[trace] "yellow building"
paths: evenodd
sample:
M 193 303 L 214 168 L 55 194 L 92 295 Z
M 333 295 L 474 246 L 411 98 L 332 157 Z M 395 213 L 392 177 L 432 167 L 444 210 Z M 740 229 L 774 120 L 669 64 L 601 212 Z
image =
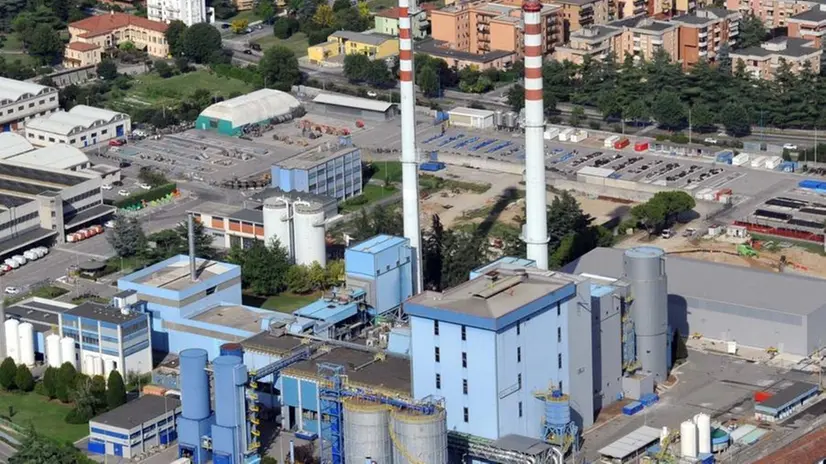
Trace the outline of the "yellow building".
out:
M 111 12 L 110 14 L 94 16 L 69 24 L 68 29 L 70 36 L 70 41 L 66 48 L 64 55 L 64 65 L 68 67 L 76 67 L 91 64 L 98 64 L 106 50 L 118 47 L 118 45 L 127 42 L 133 43 L 137 49 L 146 51 L 150 56 L 166 58 L 169 54 L 169 47 L 166 41 L 165 35 L 167 24 L 128 14 Z
M 308 57 L 311 63 L 317 64 L 333 60 L 342 60 L 345 55 L 356 54 L 362 54 L 367 56 L 371 59 L 383 59 L 397 55 L 399 51 L 399 40 L 395 37 L 382 34 L 370 34 L 348 31 L 336 31 L 328 37 L 327 42 L 308 47 Z

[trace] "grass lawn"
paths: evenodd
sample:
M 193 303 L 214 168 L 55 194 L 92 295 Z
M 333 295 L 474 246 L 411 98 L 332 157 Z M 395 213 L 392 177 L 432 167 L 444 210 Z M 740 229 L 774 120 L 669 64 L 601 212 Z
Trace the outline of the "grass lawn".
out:
M 401 162 L 397 161 L 379 161 L 372 164 L 374 171 L 370 178 L 371 179 L 382 181 L 382 182 L 386 180 L 390 182 L 402 182 L 402 171 Z
M 246 20 L 250 23 L 261 20 L 261 18 L 257 16 L 253 10 L 248 10 L 244 11 L 238 12 L 238 14 L 226 20 L 221 20 L 228 23 L 232 23 L 233 21 L 240 20 Z
M 71 407 L 55 401 L 48 401 L 45 397 L 32 393 L 0 393 L 0 410 L 5 416 L 9 411 L 9 406 L 13 407 L 15 413 L 11 419 L 13 423 L 25 427 L 32 423 L 37 431 L 43 435 L 62 442 L 74 442 L 88 434 L 89 429 L 87 424 L 69 424 L 64 421 L 66 414 L 70 411 Z
M 262 304 L 261 308 L 286 313 L 290 313 L 316 300 L 320 297 L 320 293 L 314 293 L 303 295 L 288 293 L 283 293 L 279 295 L 270 297 Z
M 166 105 L 172 106 L 186 98 L 197 89 L 205 89 L 216 95 L 227 97 L 234 92 L 245 94 L 254 90 L 252 86 L 240 80 L 219 76 L 207 70 L 198 70 L 186 74 L 173 76 L 165 79 L 153 73 L 141 75 L 134 80 L 132 88 L 114 98 L 112 102 L 119 110 L 121 106 L 132 107 Z
M 1 35 L 3 39 L 0 48 L 0 55 L 8 62 L 13 62 L 18 60 L 23 64 L 31 66 L 37 66 L 37 60 L 33 57 L 23 52 L 23 45 L 16 34 L 4 34 L 6 35 Z
M 279 39 L 272 35 L 251 41 L 258 44 L 265 50 L 274 46 L 279 45 L 287 47 L 295 53 L 296 57 L 301 57 L 307 55 L 307 49 L 309 45 L 306 35 L 303 33 L 299 32 L 286 39 Z
M 366 184 L 363 188 L 363 194 L 347 200 L 341 204 L 339 209 L 342 214 L 357 211 L 374 202 L 392 195 L 399 191 L 393 187 L 388 189 L 383 186 L 371 184 Z

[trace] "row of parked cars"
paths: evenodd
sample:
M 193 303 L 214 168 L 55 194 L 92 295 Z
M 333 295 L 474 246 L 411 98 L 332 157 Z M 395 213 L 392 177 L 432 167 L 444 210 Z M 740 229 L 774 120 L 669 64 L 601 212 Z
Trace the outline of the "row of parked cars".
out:
M 34 261 L 41 258 L 50 252 L 47 248 L 42 246 L 27 250 L 21 255 L 15 255 L 5 260 L 0 266 L 0 276 L 12 270 L 24 265 L 29 261 Z

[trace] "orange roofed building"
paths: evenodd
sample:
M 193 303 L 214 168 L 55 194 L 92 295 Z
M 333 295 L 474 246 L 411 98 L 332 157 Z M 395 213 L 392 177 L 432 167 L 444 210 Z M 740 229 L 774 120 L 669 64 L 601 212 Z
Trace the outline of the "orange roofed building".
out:
M 68 29 L 70 36 L 70 41 L 66 48 L 64 55 L 64 66 L 69 67 L 78 67 L 98 64 L 109 49 L 115 48 L 126 42 L 132 42 L 136 48 L 146 51 L 150 56 L 159 57 L 167 57 L 169 53 L 169 47 L 166 41 L 165 35 L 167 24 L 128 14 L 112 12 L 108 14 L 94 16 L 69 24 Z

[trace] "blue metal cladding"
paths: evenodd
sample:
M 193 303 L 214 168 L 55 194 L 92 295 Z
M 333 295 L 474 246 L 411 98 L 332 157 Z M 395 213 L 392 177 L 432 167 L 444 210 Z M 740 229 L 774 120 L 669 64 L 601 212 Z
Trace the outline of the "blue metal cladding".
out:
M 206 369 L 208 356 L 206 350 L 200 349 L 187 349 L 180 353 L 182 405 L 182 415 L 186 418 L 196 420 L 206 419 L 210 414 L 210 396 L 208 375 Z
M 115 443 L 114 446 L 114 455 L 117 456 L 123 456 L 123 445 Z
M 219 400 L 216 409 L 216 424 L 228 427 L 237 427 L 245 425 L 238 420 L 245 415 L 240 409 L 245 403 L 243 392 L 247 379 L 246 371 L 241 358 L 234 356 L 220 356 L 213 361 L 213 367 L 215 375 L 215 395 Z
M 101 454 L 105 454 L 105 442 L 92 438 L 88 443 L 87 449 L 90 453 Z

